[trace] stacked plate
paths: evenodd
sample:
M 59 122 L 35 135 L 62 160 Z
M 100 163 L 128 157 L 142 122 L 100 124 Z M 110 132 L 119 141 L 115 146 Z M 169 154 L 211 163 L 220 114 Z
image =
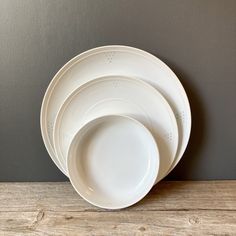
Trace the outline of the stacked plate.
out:
M 191 126 L 191 115 L 189 103 L 184 89 L 176 76 L 167 65 L 154 56 L 142 50 L 125 46 L 104 46 L 87 51 L 75 57 L 62 67 L 50 83 L 43 100 L 41 111 L 41 132 L 47 151 L 58 168 L 67 176 L 78 193 L 87 201 L 102 208 L 115 209 L 127 207 L 135 203 L 144 197 L 156 183 L 162 179 L 174 168 L 181 158 L 186 148 L 189 139 Z

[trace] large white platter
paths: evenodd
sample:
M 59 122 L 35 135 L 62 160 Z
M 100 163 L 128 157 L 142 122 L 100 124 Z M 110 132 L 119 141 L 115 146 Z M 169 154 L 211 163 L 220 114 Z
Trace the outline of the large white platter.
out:
M 180 160 L 186 148 L 189 139 L 191 127 L 191 115 L 189 103 L 184 89 L 177 77 L 168 66 L 156 57 L 142 50 L 131 47 L 123 46 L 104 46 L 89 50 L 75 57 L 62 67 L 54 77 L 49 85 L 44 97 L 41 109 L 41 115 L 40 119 L 41 123 L 41 131 L 44 143 L 48 152 L 53 160 L 60 170 L 64 172 L 55 154 L 53 146 L 53 127 L 56 115 L 59 109 L 67 97 L 76 89 L 85 83 L 99 77 L 113 75 L 122 75 L 130 77 L 135 77 L 144 80 L 152 85 L 163 94 L 171 106 L 175 114 L 177 120 L 179 132 L 179 143 L 176 157 L 169 170 L 170 172 Z
M 76 90 L 66 99 L 58 113 L 53 131 L 54 145 L 56 155 L 65 173 L 67 173 L 66 162 L 69 147 L 74 137 L 79 130 L 90 121 L 102 116 L 111 115 L 121 115 L 133 118 L 140 122 L 150 130 L 156 141 L 159 148 L 160 158 L 160 164 L 157 182 L 163 178 L 169 169 L 174 160 L 178 145 L 178 129 L 175 117 L 171 108 L 167 102 L 159 92 L 151 86 L 141 80 L 137 79 L 120 76 L 108 76 L 95 79 L 81 86 Z

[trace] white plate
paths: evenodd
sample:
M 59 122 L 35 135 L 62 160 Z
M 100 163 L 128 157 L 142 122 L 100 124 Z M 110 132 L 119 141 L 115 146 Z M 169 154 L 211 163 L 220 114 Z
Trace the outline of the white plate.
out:
M 69 146 L 74 136 L 82 126 L 89 121 L 101 116 L 110 115 L 123 115 L 131 117 L 139 121 L 149 129 L 153 135 L 158 145 L 160 154 L 160 168 L 157 181 L 163 178 L 174 160 L 178 145 L 178 129 L 175 117 L 168 103 L 167 102 L 158 91 L 148 84 L 140 80 L 121 76 L 108 76 L 93 80 L 83 85 L 76 90 L 66 99 L 57 115 L 53 133 L 55 151 L 61 165 L 66 173 L 66 159 L 68 152 Z
M 159 166 L 159 154 L 157 145 L 151 133 L 142 124 L 135 120 L 128 117 L 120 116 L 104 116 L 91 121 L 81 128 L 75 136 L 72 141 L 69 149 L 67 161 L 68 172 L 70 180 L 76 191 L 87 201 L 96 206 L 109 209 L 120 209 L 134 204 L 143 198 L 151 189 L 157 177 Z
M 83 84 L 95 78 L 108 75 L 114 75 L 118 74 L 130 77 L 137 77 L 151 84 L 163 94 L 171 106 L 175 114 L 177 120 L 179 131 L 179 144 L 176 157 L 169 171 L 173 169 L 182 156 L 186 148 L 189 138 L 191 127 L 191 115 L 189 103 L 184 89 L 176 76 L 166 64 L 154 56 L 142 50 L 125 46 L 104 46 L 89 50 L 73 58 L 58 71 L 49 85 L 44 97 L 41 109 L 41 118 L 40 116 L 41 131 L 45 146 L 52 159 L 58 167 L 63 171 L 55 154 L 53 147 L 53 126 L 55 121 L 55 117 L 59 109 L 69 94 Z

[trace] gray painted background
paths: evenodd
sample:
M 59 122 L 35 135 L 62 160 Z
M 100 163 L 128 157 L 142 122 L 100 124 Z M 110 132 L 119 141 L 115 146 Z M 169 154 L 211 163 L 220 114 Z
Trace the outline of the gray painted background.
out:
M 165 62 L 174 70 L 186 89 L 190 100 L 193 116 L 193 126 L 191 139 L 187 150 L 183 158 L 174 171 L 169 175 L 168 179 L 232 179 L 236 178 L 236 79 L 236 1 L 224 0 L 165 0 L 161 1 L 151 0 L 44 0 L 39 1 L 29 0 L 0 0 L 0 181 L 58 181 L 66 179 L 55 166 L 49 157 L 41 139 L 39 124 L 39 113 L 42 99 L 45 91 L 51 79 L 61 66 L 77 54 L 93 47 L 110 44 L 122 44 L 137 47 L 153 53 Z

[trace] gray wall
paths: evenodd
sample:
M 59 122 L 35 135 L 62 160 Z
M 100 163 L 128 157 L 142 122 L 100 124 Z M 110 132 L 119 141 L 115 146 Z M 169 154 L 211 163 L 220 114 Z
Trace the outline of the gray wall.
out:
M 48 155 L 41 139 L 39 124 L 39 113 L 42 99 L 46 88 L 52 77 L 63 64 L 76 55 L 87 49 L 102 45 L 113 44 L 122 44 L 137 47 L 153 53 L 169 65 L 176 73 L 185 87 L 190 99 L 193 117 L 193 126 L 191 139 L 187 151 L 175 170 L 169 175 L 168 179 L 236 179 L 236 104 L 236 1 L 224 0 L 165 0 L 161 1 L 153 0 L 53 0 L 0 0 L 0 181 L 58 181 L 66 179 L 55 166 Z

